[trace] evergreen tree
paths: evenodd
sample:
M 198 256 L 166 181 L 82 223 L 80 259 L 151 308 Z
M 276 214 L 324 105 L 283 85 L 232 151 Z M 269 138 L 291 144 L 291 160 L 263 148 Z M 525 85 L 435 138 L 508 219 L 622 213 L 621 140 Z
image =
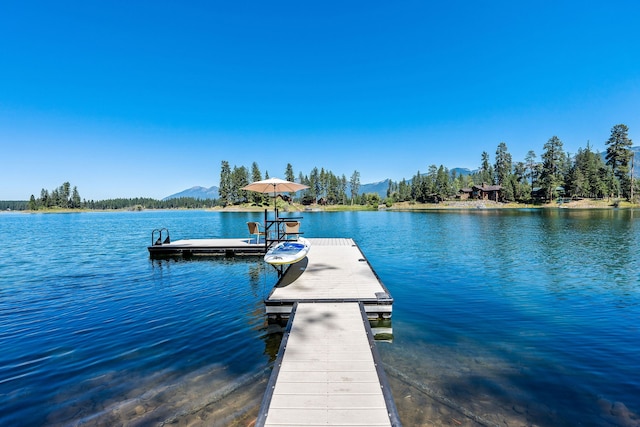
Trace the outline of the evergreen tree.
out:
M 480 177 L 480 184 L 493 184 L 493 178 L 494 172 L 489 160 L 489 156 L 487 152 L 483 151 L 481 159 Z
M 249 174 L 247 169 L 243 166 L 238 167 L 234 166 L 231 176 L 231 198 L 234 203 L 241 203 L 247 201 L 248 192 L 245 190 L 241 188 L 249 184 Z
M 81 198 L 79 194 L 78 190 L 76 186 L 74 186 L 72 191 L 71 202 L 71 207 L 75 209 L 80 208 L 81 206 Z
M 294 182 L 295 178 L 295 177 L 292 165 L 289 163 L 288 162 L 286 167 L 285 174 L 285 180 L 287 180 L 293 182 Z
M 254 161 L 252 164 L 252 172 L 251 176 L 252 182 L 261 181 L 262 179 L 262 175 L 259 168 L 257 163 Z M 250 197 L 253 203 L 254 204 L 259 206 L 264 203 L 264 194 L 257 192 L 251 192 Z
M 562 141 L 557 136 L 553 136 L 543 147 L 545 151 L 542 155 L 542 169 L 540 178 L 541 184 L 545 189 L 547 199 L 550 199 L 554 197 L 557 187 L 564 184 L 562 172 L 565 164 L 565 158 Z
M 411 186 L 407 183 L 405 179 L 403 178 L 400 182 L 398 188 L 398 201 L 402 202 L 403 201 L 407 201 L 411 199 Z
M 61 194 L 60 189 L 61 191 L 61 186 L 59 186 L 51 190 L 50 195 L 51 193 L 51 199 L 52 207 L 61 207 L 62 205 L 62 201 Z
M 612 197 L 615 195 L 620 193 L 620 181 L 616 177 L 612 167 L 608 165 L 603 169 L 602 176 L 602 180 L 604 183 L 604 187 L 607 192 L 607 197 Z
M 40 202 L 40 206 L 47 208 L 51 206 L 50 198 L 49 193 L 45 188 L 41 189 Z
M 494 169 L 495 177 L 495 183 L 502 186 L 506 186 L 506 184 L 509 179 L 512 172 L 512 156 L 508 151 L 506 143 L 502 142 L 498 145 L 496 152 L 496 156 Z
M 428 171 L 426 175 L 422 181 L 423 188 L 422 192 L 426 202 L 432 198 L 436 195 L 437 191 L 436 185 L 436 181 L 438 173 L 438 169 L 436 165 L 433 164 L 428 167 Z
M 320 196 L 321 185 L 319 181 L 320 181 L 320 175 L 317 167 L 314 167 L 309 175 L 309 193 L 312 197 L 314 203 L 317 203 L 318 199 Z
M 516 201 L 516 194 L 518 194 L 519 188 L 518 182 L 516 176 L 513 174 L 509 174 L 505 181 L 501 185 L 502 189 L 500 194 L 502 201 Z
M 467 188 L 469 188 L 473 186 L 473 179 L 471 175 L 468 175 L 460 174 L 457 179 L 459 180 L 459 185 L 458 189 Z
M 579 197 L 604 197 L 607 193 L 602 177 L 607 174 L 602 171 L 605 167 L 600 155 L 591 151 L 591 147 L 588 143 L 586 149 L 580 148 L 575 156 L 567 178 L 567 190 L 573 195 Z
M 320 171 L 318 182 L 319 183 L 318 188 L 318 196 L 321 198 L 325 198 L 326 201 L 328 193 L 329 185 L 329 181 L 330 177 L 323 167 L 322 167 Z
M 418 170 L 417 172 L 413 177 L 411 181 L 410 189 L 410 199 L 414 200 L 421 203 L 425 202 L 425 197 L 423 185 L 423 180 L 422 176 Z M 408 196 L 406 200 L 410 200 Z
M 394 197 L 395 191 L 395 186 L 393 181 L 391 180 L 389 180 L 386 195 L 387 199 L 392 198 Z
M 295 182 L 295 177 L 292 165 L 289 163 L 287 163 L 285 173 L 285 177 L 284 179 L 291 182 Z M 288 194 L 290 195 L 291 200 L 293 200 L 297 193 L 293 192 Z
M 356 170 L 354 170 L 353 174 L 352 174 L 350 179 L 351 195 L 351 203 L 353 206 L 354 202 L 354 201 L 357 197 L 359 192 L 360 184 L 360 173 Z
M 450 187 L 451 195 L 453 195 L 457 194 L 460 188 L 460 181 L 458 177 L 458 175 L 455 170 L 454 170 L 450 172 Z
M 624 196 L 629 197 L 631 188 L 630 171 L 630 164 L 632 156 L 632 142 L 628 137 L 628 127 L 623 124 L 617 124 L 611 130 L 611 136 L 606 142 L 607 147 L 606 164 L 611 166 L 616 177 L 619 181 L 622 192 Z
M 335 176 L 332 172 L 328 172 L 327 200 L 329 204 L 337 204 L 339 200 L 339 190 L 340 182 L 339 178 Z
M 446 200 L 449 196 L 451 191 L 450 188 L 450 178 L 449 171 L 441 164 L 436 175 L 435 188 L 438 200 Z
M 590 189 L 588 181 L 581 169 L 574 164 L 569 173 L 565 179 L 565 189 L 568 194 L 572 197 L 583 197 L 587 194 L 589 194 Z
M 513 188 L 513 198 L 509 198 L 509 194 L 505 194 L 505 199 L 509 200 L 522 201 L 526 201 L 530 200 L 531 194 L 531 187 L 527 179 L 527 165 L 523 162 L 516 162 L 514 168 L 514 172 L 511 176 L 511 184 Z
M 70 207 L 70 183 L 68 182 L 64 182 L 59 188 L 60 201 L 59 202 L 59 207 L 63 208 L 67 208 Z
M 31 195 L 28 206 L 28 209 L 33 211 L 38 209 L 38 203 L 37 203 L 35 198 L 34 195 Z
M 340 178 L 339 189 L 339 198 L 342 202 L 342 204 L 346 204 L 346 195 L 347 181 L 346 177 L 343 173 Z
M 221 163 L 219 194 L 222 205 L 226 206 L 231 203 L 231 187 L 232 183 L 231 178 L 231 170 L 228 161 L 223 160 Z
M 529 179 L 529 183 L 532 187 L 537 178 L 536 174 L 537 168 L 536 169 L 537 162 L 537 156 L 533 150 L 529 150 L 525 158 L 525 177 Z

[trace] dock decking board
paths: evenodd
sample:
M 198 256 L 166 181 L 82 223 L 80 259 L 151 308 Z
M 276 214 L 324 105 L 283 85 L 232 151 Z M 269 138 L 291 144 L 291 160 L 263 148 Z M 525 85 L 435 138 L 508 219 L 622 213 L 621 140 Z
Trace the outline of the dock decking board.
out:
M 366 315 L 359 303 L 332 302 L 318 303 L 301 303 L 297 304 L 287 327 L 256 425 L 269 427 L 278 426 L 400 426 L 399 420 L 386 378 L 382 369 Z
M 379 279 L 353 239 L 344 238 L 309 239 L 311 248 L 306 258 L 288 268 L 265 301 L 267 314 L 287 316 L 295 301 L 338 301 L 364 302 L 366 310 L 371 316 L 390 317 L 393 299 Z

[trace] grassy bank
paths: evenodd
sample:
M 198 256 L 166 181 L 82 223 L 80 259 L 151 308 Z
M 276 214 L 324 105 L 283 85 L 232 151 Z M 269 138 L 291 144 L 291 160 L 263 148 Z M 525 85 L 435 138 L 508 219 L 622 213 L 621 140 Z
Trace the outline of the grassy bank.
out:
M 506 203 L 487 201 L 471 200 L 461 201 L 457 200 L 447 201 L 435 204 L 431 203 L 400 202 L 388 207 L 381 205 L 379 209 L 368 205 L 316 205 L 306 206 L 296 203 L 287 203 L 279 200 L 277 205 L 280 213 L 293 212 L 318 211 L 336 212 L 345 211 L 369 211 L 382 210 L 403 211 L 414 210 L 475 209 L 508 209 L 541 208 L 596 209 L 631 208 L 640 208 L 640 204 L 635 204 L 625 201 L 619 201 L 612 199 L 605 200 L 584 199 L 560 203 L 554 202 L 544 204 Z M 36 213 L 66 213 L 99 212 L 134 211 L 149 210 L 141 206 L 129 207 L 130 208 L 103 210 L 79 209 L 50 208 L 33 211 L 13 211 L 13 212 Z M 238 205 L 232 205 L 225 207 L 215 207 L 207 210 L 225 212 L 264 212 L 264 210 L 273 211 L 273 204 L 259 206 L 247 203 Z M 175 208 L 181 210 L 186 208 Z
M 395 203 L 389 210 L 418 210 L 441 209 L 506 209 L 539 208 L 555 208 L 586 209 L 612 209 L 616 207 L 621 208 L 639 208 L 640 205 L 624 201 L 616 202 L 612 199 L 605 200 L 583 199 L 568 202 L 558 203 L 555 201 L 548 203 L 519 203 L 513 202 L 507 203 L 503 203 L 491 201 L 469 200 L 465 201 L 446 201 L 436 204 L 423 204 L 408 202 Z
M 590 209 L 639 208 L 640 205 L 622 201 L 616 203 L 613 199 L 601 200 L 583 199 L 559 204 L 555 201 L 543 204 L 523 203 L 504 203 L 489 201 L 471 200 L 461 201 L 455 200 L 442 202 L 437 204 L 431 203 L 400 202 L 388 207 L 382 205 L 379 209 L 366 205 L 320 205 L 304 206 L 299 204 L 279 203 L 278 208 L 280 212 L 326 211 L 330 212 L 341 211 L 361 211 L 384 210 L 400 211 L 407 210 L 431 210 L 454 209 L 496 209 L 551 208 Z M 261 212 L 265 209 L 272 211 L 273 205 L 258 206 L 247 204 L 224 207 L 217 207 L 212 210 L 232 212 L 243 211 L 252 211 Z

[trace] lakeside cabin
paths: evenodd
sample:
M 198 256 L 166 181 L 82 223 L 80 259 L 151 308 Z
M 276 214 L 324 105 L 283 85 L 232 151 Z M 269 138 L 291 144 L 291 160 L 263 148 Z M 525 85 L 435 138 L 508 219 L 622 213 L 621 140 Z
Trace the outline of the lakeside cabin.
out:
M 487 185 L 483 182 L 482 186 L 475 185 L 471 188 L 464 188 L 460 189 L 459 194 L 460 200 L 481 200 L 500 201 L 502 198 L 501 192 L 503 187 L 499 185 Z
M 549 200 L 547 189 L 542 187 L 534 187 L 531 192 L 531 196 L 533 200 L 538 201 L 545 201 Z M 564 186 L 556 186 L 553 192 L 553 197 L 558 197 L 563 198 L 567 197 Z

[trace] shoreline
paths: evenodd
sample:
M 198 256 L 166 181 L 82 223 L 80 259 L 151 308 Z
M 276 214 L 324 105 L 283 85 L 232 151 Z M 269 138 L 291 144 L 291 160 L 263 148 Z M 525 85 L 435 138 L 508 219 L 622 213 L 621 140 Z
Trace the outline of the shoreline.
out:
M 562 203 L 552 202 L 543 204 L 523 203 L 517 203 L 513 202 L 505 203 L 500 202 L 475 200 L 459 201 L 446 201 L 436 204 L 420 204 L 408 202 L 397 203 L 385 210 L 446 210 L 485 209 L 627 209 L 640 208 L 640 205 L 627 202 L 620 202 L 618 207 L 613 205 L 613 199 L 605 200 L 583 199 Z
M 381 205 L 377 208 L 365 205 L 328 205 L 324 206 L 318 205 L 304 206 L 297 204 L 292 204 L 280 206 L 280 213 L 295 212 L 303 213 L 308 212 L 371 211 L 412 211 L 435 210 L 464 210 L 485 209 L 490 210 L 513 209 L 639 209 L 640 204 L 635 204 L 625 201 L 618 202 L 618 207 L 614 205 L 614 199 L 605 200 L 584 199 L 560 203 L 554 202 L 542 204 L 508 202 L 506 203 L 483 200 L 471 200 L 461 201 L 457 200 L 445 201 L 437 204 L 431 203 L 399 202 L 389 207 Z M 206 208 L 180 208 L 158 209 L 136 208 L 114 209 L 45 209 L 33 211 L 29 210 L 20 210 L 0 211 L 0 213 L 54 214 L 84 213 L 97 212 L 120 212 L 127 211 L 131 212 L 152 211 L 183 210 L 200 210 L 224 212 L 258 212 L 271 211 L 274 207 L 268 206 L 234 205 L 234 206 Z

